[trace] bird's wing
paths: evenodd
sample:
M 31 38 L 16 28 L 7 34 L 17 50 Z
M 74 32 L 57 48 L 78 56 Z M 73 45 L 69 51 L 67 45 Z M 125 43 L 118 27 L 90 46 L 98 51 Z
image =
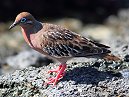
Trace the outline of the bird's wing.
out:
M 43 33 L 42 50 L 49 55 L 55 57 L 59 58 L 64 57 L 85 57 L 95 55 L 99 55 L 109 53 L 111 52 L 106 48 L 110 48 L 109 47 L 90 40 L 75 33 L 69 30 L 64 28 L 58 27 L 58 30 L 57 27 L 52 27 L 52 29 L 47 29 L 47 31 Z

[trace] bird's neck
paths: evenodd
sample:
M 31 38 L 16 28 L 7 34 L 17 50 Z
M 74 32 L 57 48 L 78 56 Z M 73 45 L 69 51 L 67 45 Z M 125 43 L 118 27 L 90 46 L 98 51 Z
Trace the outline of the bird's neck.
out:
M 22 27 L 21 26 L 22 33 L 25 40 L 29 46 L 33 46 L 32 45 L 30 38 L 30 31 L 28 34 L 28 30 Z
M 21 28 L 23 36 L 25 40 L 29 45 L 29 46 L 33 47 L 32 39 L 33 41 L 35 37 L 38 32 L 38 31 L 42 29 L 42 24 L 39 22 L 35 22 L 35 24 L 34 25 L 26 26 L 22 26 Z

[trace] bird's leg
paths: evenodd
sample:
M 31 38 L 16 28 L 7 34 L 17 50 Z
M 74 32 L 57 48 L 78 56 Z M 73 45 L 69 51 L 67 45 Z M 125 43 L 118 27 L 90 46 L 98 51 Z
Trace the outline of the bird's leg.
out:
M 56 85 L 57 82 L 64 76 L 66 67 L 66 64 L 62 64 L 57 68 L 59 68 L 58 71 L 56 70 L 57 73 L 58 72 L 56 77 L 54 78 L 49 78 L 49 82 L 48 80 L 47 84 L 51 84 Z M 54 70 L 54 72 L 55 72 L 55 71 Z
M 48 73 L 57 72 L 55 73 L 59 72 L 60 68 L 61 70 L 62 65 L 63 64 L 59 65 L 56 69 L 50 70 L 49 69 Z

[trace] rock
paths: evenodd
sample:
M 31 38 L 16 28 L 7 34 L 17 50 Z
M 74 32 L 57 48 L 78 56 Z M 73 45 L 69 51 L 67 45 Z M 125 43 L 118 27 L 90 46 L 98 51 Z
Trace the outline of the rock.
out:
M 129 55 L 127 55 L 124 57 L 124 61 L 129 62 Z
M 71 29 L 69 30 L 74 31 L 78 33 L 81 31 L 82 27 L 82 22 L 80 20 L 72 18 L 65 18 L 58 20 L 54 22 L 54 23 L 62 26 L 68 28 L 66 29 Z
M 114 76 L 112 73 L 108 72 L 98 71 L 97 69 L 90 67 L 78 67 L 74 68 L 74 66 L 72 66 L 67 70 L 66 75 L 59 83 L 55 86 L 54 87 L 50 85 L 51 86 L 46 87 L 44 84 L 45 79 L 48 78 L 47 73 L 46 75 L 47 71 L 51 68 L 55 68 L 53 64 L 48 65 L 50 66 L 45 66 L 38 68 L 33 67 L 29 67 L 25 69 L 21 70 L 16 70 L 14 73 L 0 76 L 0 97 L 12 97 L 10 96 L 19 97 L 17 96 L 22 97 L 24 96 L 27 97 L 33 96 L 31 97 L 78 97 L 82 96 L 91 97 L 97 97 L 108 96 L 106 97 L 112 96 L 116 97 L 117 96 L 129 96 L 129 80 L 119 77 Z
M 128 39 L 128 40 L 124 40 L 127 38 L 118 37 L 113 37 L 115 38 L 111 37 L 109 38 L 111 39 L 106 40 L 106 39 L 101 41 L 100 43 L 102 43 L 110 47 L 109 49 L 111 50 L 111 54 L 112 54 L 118 57 L 123 60 L 124 60 L 125 56 L 128 55 L 129 50 L 128 46 L 129 47 L 129 38 Z M 127 34 L 127 36 L 125 37 L 129 37 Z
M 93 39 L 101 41 L 99 40 L 107 40 L 114 36 L 114 34 L 111 28 L 107 27 L 103 25 L 92 25 L 94 24 L 85 26 L 81 32 L 81 34 L 87 37 L 87 36 Z
M 0 60 L 1 62 L 0 63 L 4 63 L 6 58 L 6 57 L 11 56 L 16 54 L 20 51 L 22 50 L 29 49 L 29 46 L 26 46 L 26 44 L 24 40 L 23 41 L 23 37 L 21 33 L 17 31 L 15 32 L 8 33 L 4 32 L 5 33 L 0 35 L 1 36 L 0 41 Z
M 129 79 L 129 69 L 124 69 L 119 71 L 122 75 L 124 78 Z
M 52 60 L 49 59 L 43 55 L 33 50 L 29 50 L 27 51 L 23 51 L 18 54 L 13 56 L 7 57 L 6 62 L 7 64 L 16 69 L 22 69 L 27 67 L 30 66 L 41 67 L 39 66 L 48 65 L 50 63 L 52 63 Z
M 127 39 L 129 38 L 125 36 L 129 35 L 128 33 L 129 31 L 128 26 L 129 28 L 129 16 L 128 18 L 129 13 L 129 9 L 123 9 L 119 11 L 118 10 L 118 15 L 116 16 L 117 15 L 113 15 L 109 16 L 109 17 L 106 21 L 106 25 L 112 29 L 113 29 L 114 33 L 117 33 L 119 36 L 125 38 L 123 39 L 127 38 Z

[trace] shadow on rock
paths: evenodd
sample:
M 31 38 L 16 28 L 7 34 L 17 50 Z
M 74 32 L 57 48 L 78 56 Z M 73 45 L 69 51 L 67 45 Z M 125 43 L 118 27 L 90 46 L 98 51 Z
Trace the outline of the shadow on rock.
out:
M 114 77 L 119 77 L 122 75 L 118 74 L 114 74 L 113 72 L 109 72 L 99 71 L 97 69 L 90 67 L 79 67 L 81 68 L 78 67 L 76 68 L 74 68 L 74 69 L 67 72 L 66 71 L 66 76 L 61 80 L 64 81 L 69 81 L 70 80 L 75 81 L 76 84 L 93 84 L 97 85 L 100 81 L 109 80 L 113 78 Z

